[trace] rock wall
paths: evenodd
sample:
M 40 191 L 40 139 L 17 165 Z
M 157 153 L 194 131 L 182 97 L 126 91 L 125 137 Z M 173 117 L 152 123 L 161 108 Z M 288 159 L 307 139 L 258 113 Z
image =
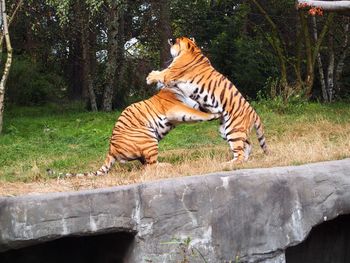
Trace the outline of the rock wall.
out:
M 294 246 L 305 240 L 312 227 L 341 215 L 350 214 L 350 158 L 345 160 L 326 162 L 293 167 L 280 167 L 264 169 L 250 169 L 165 180 L 141 184 L 78 192 L 0 198 L 0 252 L 0 262 L 11 259 L 11 255 L 21 254 L 19 249 L 66 237 L 77 236 L 83 237 L 115 233 L 129 233 L 134 238 L 125 249 L 124 262 L 177 262 L 186 258 L 191 262 L 286 262 L 285 252 L 288 247 Z

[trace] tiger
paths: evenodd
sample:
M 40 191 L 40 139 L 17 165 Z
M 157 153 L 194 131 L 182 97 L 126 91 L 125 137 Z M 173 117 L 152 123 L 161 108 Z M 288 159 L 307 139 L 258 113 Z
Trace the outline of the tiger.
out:
M 234 84 L 212 66 L 209 60 L 202 52 L 193 39 L 185 37 L 181 37 L 174 39 L 169 39 L 170 51 L 174 61 L 165 69 L 161 71 L 155 71 L 150 72 L 146 79 L 147 84 L 158 82 L 164 83 L 174 89 L 179 89 L 186 96 L 198 102 L 200 106 L 209 112 L 214 113 L 218 113 L 221 115 L 220 130 L 221 135 L 228 143 L 233 154 L 233 158 L 227 163 L 241 163 L 248 160 L 252 147 L 250 142 L 247 137 L 254 125 L 259 143 L 264 153 L 268 153 L 262 122 L 259 116 L 248 102 L 237 89 Z
M 178 90 L 167 88 L 163 88 L 156 94 L 148 99 L 132 104 L 123 110 L 116 122 L 110 139 L 109 148 L 106 159 L 100 169 L 94 172 L 78 174 L 68 173 L 64 175 L 67 177 L 95 176 L 107 175 L 116 160 L 122 163 L 134 160 L 138 160 L 145 166 L 152 166 L 158 163 L 158 142 L 172 129 L 179 123 L 188 123 L 202 121 L 208 121 L 218 119 L 220 115 L 200 111 L 199 104 L 185 96 Z

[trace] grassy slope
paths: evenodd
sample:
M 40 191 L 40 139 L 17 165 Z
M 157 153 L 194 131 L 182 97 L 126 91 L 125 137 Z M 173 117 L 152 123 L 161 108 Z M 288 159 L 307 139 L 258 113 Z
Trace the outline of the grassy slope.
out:
M 82 112 L 78 109 L 54 107 L 18 108 L 8 109 L 5 115 L 5 122 L 4 133 L 0 137 L 0 181 L 3 185 L 7 182 L 41 182 L 51 177 L 57 177 L 58 172 L 83 172 L 97 169 L 102 163 L 108 148 L 108 140 L 118 113 L 100 113 Z M 263 119 L 268 144 L 272 153 L 268 156 L 263 155 L 256 142 L 255 135 L 252 139 L 254 150 L 251 160 L 242 167 L 262 167 L 284 165 L 350 157 L 350 104 L 342 103 L 327 105 L 314 103 L 285 105 L 278 103 L 266 102 L 253 104 Z M 147 178 L 138 164 L 134 162 L 126 165 L 118 165 L 111 174 L 126 180 L 120 183 L 125 183 L 157 178 L 215 171 L 236 168 L 232 167 L 220 166 L 222 162 L 229 160 L 231 155 L 227 144 L 220 137 L 218 131 L 218 121 L 186 125 L 181 125 L 171 132 L 160 144 L 160 161 L 173 163 L 173 167 L 162 174 L 157 173 Z M 56 174 L 48 175 L 45 170 L 51 168 Z

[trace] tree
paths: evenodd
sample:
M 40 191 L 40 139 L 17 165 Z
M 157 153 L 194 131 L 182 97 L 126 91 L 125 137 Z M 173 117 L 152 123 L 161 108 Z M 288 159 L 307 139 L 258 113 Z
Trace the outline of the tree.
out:
M 97 105 L 94 84 L 94 77 L 93 66 L 95 58 L 94 43 L 97 41 L 91 39 L 91 34 L 95 34 L 96 26 L 94 25 L 95 21 L 94 10 L 102 4 L 103 0 L 80 0 L 76 1 L 68 0 L 45 0 L 47 6 L 52 6 L 55 12 L 52 16 L 55 21 L 59 17 L 60 31 L 65 33 L 59 37 L 63 43 L 61 44 L 66 51 L 66 59 L 63 61 L 65 70 L 67 74 L 69 90 L 68 93 L 69 98 L 75 100 L 82 100 L 87 103 L 89 103 L 90 109 L 97 112 Z M 50 46 L 51 50 L 57 48 Z M 46 20 L 40 22 L 45 24 Z
M 243 94 L 251 98 L 256 98 L 258 94 L 272 96 L 280 95 L 286 100 L 295 96 L 302 96 L 315 98 L 326 97 L 333 80 L 333 100 L 347 96 L 347 91 L 350 86 L 349 71 L 349 38 L 347 17 L 327 12 L 322 16 L 316 16 L 316 32 L 314 28 L 311 13 L 324 13 L 321 8 L 295 8 L 295 0 L 233 0 L 199 0 L 195 1 L 175 0 L 136 0 L 132 1 L 122 0 L 29 0 L 24 2 L 22 11 L 12 26 L 11 37 L 15 57 L 7 84 L 6 102 L 30 105 L 37 104 L 37 97 L 42 98 L 39 103 L 76 100 L 83 100 L 90 109 L 98 108 L 109 111 L 113 108 L 121 108 L 137 100 L 143 99 L 155 91 L 145 85 L 144 79 L 152 69 L 165 67 L 170 55 L 167 39 L 173 35 L 194 37 L 215 68 L 231 79 Z M 319 83 L 321 71 L 324 76 L 324 88 Z M 333 50 L 334 56 L 333 67 L 331 56 Z M 10 14 L 15 7 L 10 6 Z M 323 64 L 317 68 L 319 61 Z M 332 37 L 329 28 L 334 32 Z
M 1 0 L 0 7 L 0 18 L 2 30 L 0 37 L 0 49 L 2 53 L 2 49 L 3 39 L 5 38 L 7 54 L 7 59 L 5 64 L 4 69 L 3 75 L 0 81 L 0 134 L 2 133 L 3 123 L 4 101 L 6 84 L 10 70 L 12 62 L 12 49 L 10 37 L 9 32 L 9 25 L 12 20 L 20 7 L 22 5 L 22 1 L 18 2 L 9 22 L 7 17 L 5 0 Z
M 124 11 L 126 4 L 125 0 L 118 1 L 102 0 L 82 0 L 78 1 L 66 0 L 62 1 L 58 0 L 45 0 L 55 7 L 63 25 L 70 24 L 75 32 L 76 37 L 72 39 L 69 55 L 73 60 L 70 64 L 73 68 L 69 71 L 75 75 L 71 78 L 73 82 L 79 81 L 72 85 L 75 91 L 78 86 L 82 84 L 82 89 L 78 91 L 78 96 L 88 97 L 90 102 L 90 106 L 92 110 L 97 110 L 97 106 L 94 86 L 92 61 L 97 61 L 95 56 L 93 60 L 91 54 L 96 54 L 91 45 L 91 29 L 97 26 L 93 23 L 97 23 L 92 14 L 97 15 L 102 15 L 105 19 L 106 29 L 103 31 L 107 33 L 107 51 L 105 77 L 105 82 L 102 100 L 102 110 L 111 112 L 113 99 L 118 79 L 122 70 L 123 55 L 123 50 L 125 42 L 124 37 Z
M 170 14 L 170 5 L 169 0 L 160 0 L 159 2 L 158 0 L 159 10 L 159 24 L 160 46 L 160 64 L 163 68 L 168 66 L 170 57 L 169 52 L 169 47 L 168 40 L 172 35 L 171 29 Z
M 349 33 L 350 17 L 345 16 L 337 20 L 341 23 L 333 23 L 331 26 L 330 31 L 328 35 L 328 44 L 326 49 L 325 47 L 324 57 L 328 59 L 328 65 L 322 62 L 322 56 L 320 52 L 317 57 L 318 63 L 319 75 L 321 86 L 323 100 L 326 102 L 332 102 L 336 93 L 340 93 L 342 84 L 341 81 L 342 74 L 345 65 L 344 61 L 350 48 L 349 43 Z M 313 26 L 314 38 L 317 39 L 317 20 L 316 15 L 312 17 Z M 326 72 L 328 74 L 323 74 Z
M 324 101 L 328 101 L 329 96 L 327 92 L 326 86 L 326 82 L 323 69 L 323 65 L 321 55 L 319 51 L 317 54 L 317 60 L 319 72 L 319 76 L 321 85 L 322 96 Z M 314 15 L 312 18 L 313 27 L 313 31 L 314 39 L 316 41 L 318 40 L 317 23 L 316 18 Z
M 126 7 L 126 1 L 111 1 L 107 17 L 108 29 L 108 46 L 107 50 L 108 56 L 106 68 L 106 86 L 104 90 L 103 98 L 103 102 L 102 109 L 105 111 L 112 111 L 112 105 L 114 93 L 116 88 L 118 79 L 121 75 L 121 69 L 123 68 L 125 39 L 124 38 L 124 10 Z
M 335 75 L 336 90 L 338 94 L 340 94 L 343 84 L 341 80 L 342 76 L 345 66 L 345 62 L 344 62 L 347 56 L 350 51 L 350 40 L 349 42 L 350 34 L 349 36 L 350 30 L 350 17 L 343 17 L 342 29 L 344 38 L 341 45 L 339 58 L 338 62 L 336 66 Z
M 82 12 L 82 17 L 80 27 L 81 25 L 81 40 L 83 62 L 82 64 L 83 68 L 83 72 L 84 90 L 87 91 L 91 109 L 93 111 L 98 111 L 95 93 L 93 85 L 93 78 L 92 61 L 96 61 L 94 55 L 96 52 L 94 51 L 90 42 L 90 38 L 91 30 L 89 30 L 91 24 L 90 13 L 88 9 L 84 6 Z M 90 57 L 93 56 L 93 59 Z
M 341 46 L 338 62 L 336 64 L 335 47 L 335 36 L 336 26 L 334 23 L 330 23 L 331 30 L 330 28 L 328 35 L 328 44 L 327 48 L 328 58 L 328 65 L 326 77 L 325 77 L 321 54 L 317 53 L 317 59 L 323 100 L 326 102 L 330 102 L 334 99 L 335 89 L 336 85 L 339 92 L 341 85 L 341 81 L 340 81 L 344 66 L 344 62 L 349 48 L 348 42 L 348 38 L 350 19 L 349 20 L 350 12 L 350 1 L 310 1 L 298 0 L 298 8 L 310 9 L 308 12 L 312 17 L 314 40 L 317 41 L 318 36 L 317 33 L 317 22 L 316 15 L 323 15 L 323 11 L 331 12 L 333 17 L 334 12 L 347 15 L 343 19 L 340 24 L 343 28 L 341 33 L 344 37 L 343 43 L 339 46 Z
M 316 59 L 323 41 L 334 16 L 333 14 L 327 15 L 321 31 L 316 41 L 313 41 L 310 32 L 308 20 L 309 18 L 307 12 L 303 10 L 298 10 L 296 14 L 296 18 L 291 25 L 293 31 L 297 32 L 294 39 L 287 35 L 283 34 L 279 28 L 279 25 L 274 22 L 273 19 L 262 5 L 256 0 L 250 0 L 264 17 L 268 23 L 270 28 L 270 32 L 261 31 L 265 36 L 267 40 L 275 51 L 279 61 L 281 78 L 280 85 L 281 94 L 286 101 L 291 95 L 296 94 L 302 95 L 306 98 L 309 99 L 312 95 L 314 80 Z M 294 78 L 289 77 L 290 67 L 293 69 L 295 76 Z M 295 43 L 287 48 L 286 40 Z M 293 53 L 293 45 L 296 49 Z M 304 67 L 306 71 L 302 71 Z M 303 44 L 304 49 L 301 48 Z

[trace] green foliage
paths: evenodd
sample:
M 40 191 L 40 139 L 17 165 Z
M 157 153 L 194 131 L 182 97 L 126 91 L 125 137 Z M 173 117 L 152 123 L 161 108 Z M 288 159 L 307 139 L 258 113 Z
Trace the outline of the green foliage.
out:
M 278 76 L 277 62 L 274 55 L 270 52 L 262 38 L 257 36 L 251 37 L 247 34 L 248 27 L 247 23 L 250 10 L 249 5 L 236 1 L 236 8 L 232 8 L 233 4 L 232 1 L 214 1 L 211 7 L 206 0 L 201 4 L 199 9 L 193 7 L 198 2 L 192 2 L 184 7 L 183 5 L 176 5 L 179 1 L 174 1 L 174 24 L 176 35 L 187 35 L 194 36 L 196 40 L 217 70 L 229 78 L 239 89 L 244 94 L 255 99 L 258 91 L 262 90 L 267 78 L 271 76 Z M 180 11 L 176 12 L 179 7 Z
M 181 256 L 182 258 L 181 263 L 188 263 L 194 260 L 197 262 L 199 258 L 201 260 L 199 261 L 206 263 L 208 262 L 203 255 L 199 249 L 191 244 L 192 239 L 189 237 L 185 238 L 174 238 L 170 241 L 168 242 L 162 242 L 161 244 L 165 245 L 169 245 L 173 246 L 174 245 L 178 248 L 178 252 Z
M 123 20 L 125 30 L 120 30 L 122 35 L 117 37 L 134 43 L 133 47 L 124 51 L 125 59 L 118 60 L 116 79 L 113 102 L 114 107 L 121 108 L 136 100 L 144 99 L 152 93 L 152 88 L 145 84 L 145 77 L 151 70 L 160 68 L 160 53 L 162 24 L 170 24 L 173 36 L 193 36 L 204 52 L 208 56 L 215 68 L 231 80 L 246 97 L 256 98 L 258 94 L 273 98 L 283 92 L 285 85 L 280 85 L 281 63 L 273 47 L 273 40 L 283 43 L 282 47 L 286 62 L 288 90 L 305 86 L 297 81 L 295 64 L 298 58 L 297 43 L 301 43 L 301 79 L 305 81 L 304 41 L 297 39 L 296 29 L 298 22 L 294 1 L 290 0 L 257 1 L 262 5 L 278 28 L 282 40 L 276 40 L 271 30 L 271 26 L 258 8 L 249 1 L 237 0 L 224 0 L 216 1 L 200 0 L 194 1 L 174 0 L 168 1 L 170 8 L 170 21 L 161 21 L 160 6 L 166 1 L 147 1 L 137 0 L 133 1 L 89 0 L 78 1 L 68 0 L 47 0 L 35 1 L 31 0 L 23 2 L 23 7 L 11 25 L 11 34 L 15 55 L 23 55 L 28 57 L 30 62 L 39 65 L 45 65 L 45 69 L 59 73 L 68 87 L 68 98 L 86 100 L 87 87 L 84 66 L 82 34 L 82 25 L 89 24 L 89 36 L 88 45 L 91 62 L 91 72 L 98 104 L 100 105 L 106 83 L 105 76 L 108 57 L 107 49 L 110 44 L 108 28 L 119 26 L 109 24 L 113 20 L 109 19 L 112 4 L 117 9 L 121 8 L 125 9 Z M 38 88 L 37 95 L 33 92 L 29 92 L 29 97 L 37 97 L 41 100 L 45 100 L 45 94 L 61 93 L 61 85 L 55 85 L 62 82 L 54 76 L 51 82 L 46 72 L 35 84 Z M 336 101 L 349 97 L 349 56 L 347 57 L 341 81 L 342 85 L 336 86 Z M 338 25 L 333 27 L 335 34 L 335 58 L 338 59 L 343 41 L 341 16 L 335 20 Z M 317 72 L 313 92 L 313 98 L 319 99 L 321 95 Z M 328 48 L 324 42 L 321 49 L 321 56 L 327 57 Z M 318 28 L 322 27 L 325 19 L 318 16 Z M 56 84 L 47 92 L 48 82 Z M 15 79 L 21 79 L 23 75 L 17 74 Z
M 8 101 L 20 105 L 37 105 L 44 104 L 51 101 L 58 101 L 65 96 L 67 88 L 64 79 L 54 72 L 47 72 L 43 67 L 27 58 L 23 57 L 15 57 L 13 63 L 7 84 L 6 96 Z
M 60 23 L 63 24 L 68 22 L 69 17 L 69 13 L 71 4 L 70 0 L 46 0 L 46 2 L 47 4 L 55 7 L 56 9 L 57 14 L 60 19 Z
M 258 92 L 262 90 L 266 81 L 271 76 L 278 76 L 278 70 L 276 67 L 276 61 L 274 57 L 270 52 L 266 52 L 266 48 L 262 41 L 254 39 L 243 38 L 239 38 L 235 40 L 236 51 L 233 56 L 234 63 L 232 66 L 232 75 L 237 84 L 238 89 L 249 97 L 256 98 Z
M 264 107 L 266 109 L 265 110 L 274 112 L 278 114 L 302 114 L 302 112 L 307 106 L 308 108 L 308 102 L 300 96 L 297 96 L 290 98 L 287 103 L 281 96 L 277 96 L 272 99 L 268 99 L 260 98 L 259 105 Z
M 104 0 L 86 0 L 86 3 L 92 13 L 96 13 L 100 10 L 102 6 L 106 1 Z
M 58 16 L 60 20 L 59 20 L 61 25 L 67 24 L 69 21 L 71 11 L 72 12 L 71 8 L 75 1 L 73 0 L 45 0 L 47 4 L 55 8 Z M 101 10 L 102 5 L 109 1 L 101 0 L 85 0 L 81 2 L 80 3 L 86 6 L 92 14 L 96 14 L 99 10 Z

